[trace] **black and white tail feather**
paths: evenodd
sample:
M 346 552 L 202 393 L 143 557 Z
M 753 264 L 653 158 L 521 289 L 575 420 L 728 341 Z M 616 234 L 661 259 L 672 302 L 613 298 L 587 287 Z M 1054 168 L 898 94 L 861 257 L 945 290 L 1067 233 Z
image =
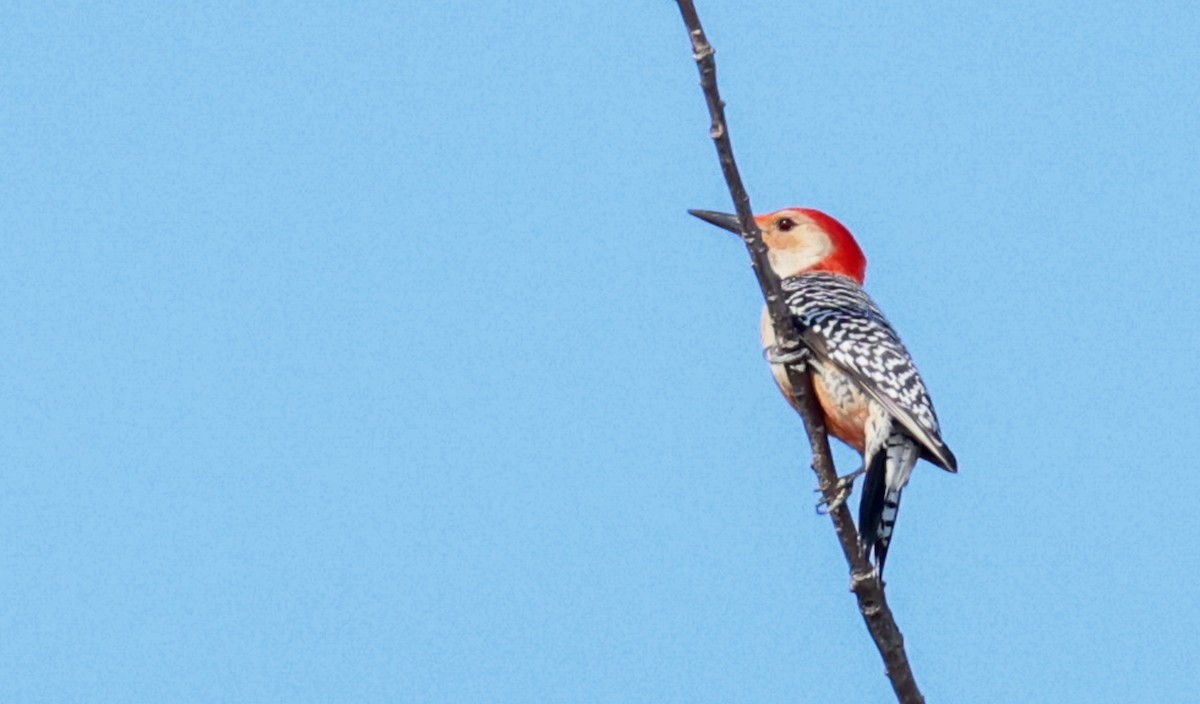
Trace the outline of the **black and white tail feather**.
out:
M 925 459 L 950 472 L 957 472 L 956 458 L 941 438 L 938 420 L 926 388 L 904 344 L 877 306 L 862 288 L 849 278 L 829 273 L 809 273 L 783 280 L 788 305 L 799 325 L 803 344 L 812 352 L 815 372 L 822 373 L 822 368 L 845 375 L 868 399 L 870 409 L 864 449 L 865 480 L 860 501 L 859 529 L 865 555 L 873 560 L 881 573 L 895 526 L 902 492 L 918 459 Z
M 898 513 L 902 492 L 920 455 L 920 448 L 900 427 L 889 418 L 884 423 L 883 432 L 874 438 L 869 438 L 864 464 L 866 472 L 860 501 L 859 522 L 860 537 L 866 557 L 870 560 L 873 552 L 877 568 L 882 572 Z

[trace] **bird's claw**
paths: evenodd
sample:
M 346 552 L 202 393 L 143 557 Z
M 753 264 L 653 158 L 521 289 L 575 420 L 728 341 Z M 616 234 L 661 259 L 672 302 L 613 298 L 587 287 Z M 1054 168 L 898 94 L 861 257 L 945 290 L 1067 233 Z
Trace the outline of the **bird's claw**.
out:
M 854 480 L 865 472 L 865 469 L 860 469 L 847 475 L 838 478 L 835 484 L 833 497 L 822 496 L 816 505 L 816 510 L 819 515 L 826 515 L 838 509 L 849 497 L 852 492 Z M 823 489 L 819 488 L 814 491 L 824 493 Z
M 777 345 L 773 345 L 764 349 L 763 353 L 766 360 L 771 364 L 792 365 L 802 363 L 808 359 L 808 349 L 802 346 L 788 347 Z

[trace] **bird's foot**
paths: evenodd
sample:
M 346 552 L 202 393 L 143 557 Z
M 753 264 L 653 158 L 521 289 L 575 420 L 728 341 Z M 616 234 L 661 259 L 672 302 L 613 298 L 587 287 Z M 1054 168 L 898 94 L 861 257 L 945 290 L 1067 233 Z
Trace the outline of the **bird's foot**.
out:
M 838 478 L 834 486 L 834 494 L 832 498 L 824 496 L 817 502 L 816 509 L 818 514 L 826 515 L 838 509 L 852 493 L 854 481 L 865 472 L 864 468 Z M 823 493 L 823 489 L 819 488 L 815 492 Z
M 764 349 L 764 357 L 770 364 L 791 365 L 800 365 L 808 359 L 809 355 L 807 348 L 801 345 L 793 346 L 773 345 Z

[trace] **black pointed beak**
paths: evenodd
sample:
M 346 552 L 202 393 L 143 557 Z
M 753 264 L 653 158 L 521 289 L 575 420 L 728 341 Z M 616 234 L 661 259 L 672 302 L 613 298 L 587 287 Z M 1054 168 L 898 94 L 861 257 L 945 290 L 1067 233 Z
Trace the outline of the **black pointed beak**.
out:
M 704 221 L 741 236 L 741 228 L 738 217 L 734 214 L 730 214 L 713 211 L 689 209 L 688 213 Z

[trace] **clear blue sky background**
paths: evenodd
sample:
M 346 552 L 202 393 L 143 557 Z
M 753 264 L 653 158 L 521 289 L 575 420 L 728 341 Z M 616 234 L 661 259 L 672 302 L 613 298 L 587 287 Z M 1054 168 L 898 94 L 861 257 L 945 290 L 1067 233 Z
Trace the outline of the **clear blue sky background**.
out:
M 0 15 L 0 587 L 0 700 L 8 702 L 679 702 L 886 701 L 891 694 L 855 607 L 828 519 L 817 517 L 801 424 L 774 391 L 756 340 L 760 301 L 744 252 L 734 239 L 685 215 L 686 207 L 728 208 L 684 31 L 673 2 L 541 3 L 168 4 L 7 3 Z M 962 467 L 956 477 L 922 464 L 910 486 L 889 565 L 889 594 L 930 702 L 1184 702 L 1200 692 L 1197 519 L 1200 322 L 1200 11 L 1195 3 L 701 2 L 718 58 L 736 149 L 757 210 L 809 204 L 834 214 L 856 233 L 870 257 L 869 287 L 917 356 Z

